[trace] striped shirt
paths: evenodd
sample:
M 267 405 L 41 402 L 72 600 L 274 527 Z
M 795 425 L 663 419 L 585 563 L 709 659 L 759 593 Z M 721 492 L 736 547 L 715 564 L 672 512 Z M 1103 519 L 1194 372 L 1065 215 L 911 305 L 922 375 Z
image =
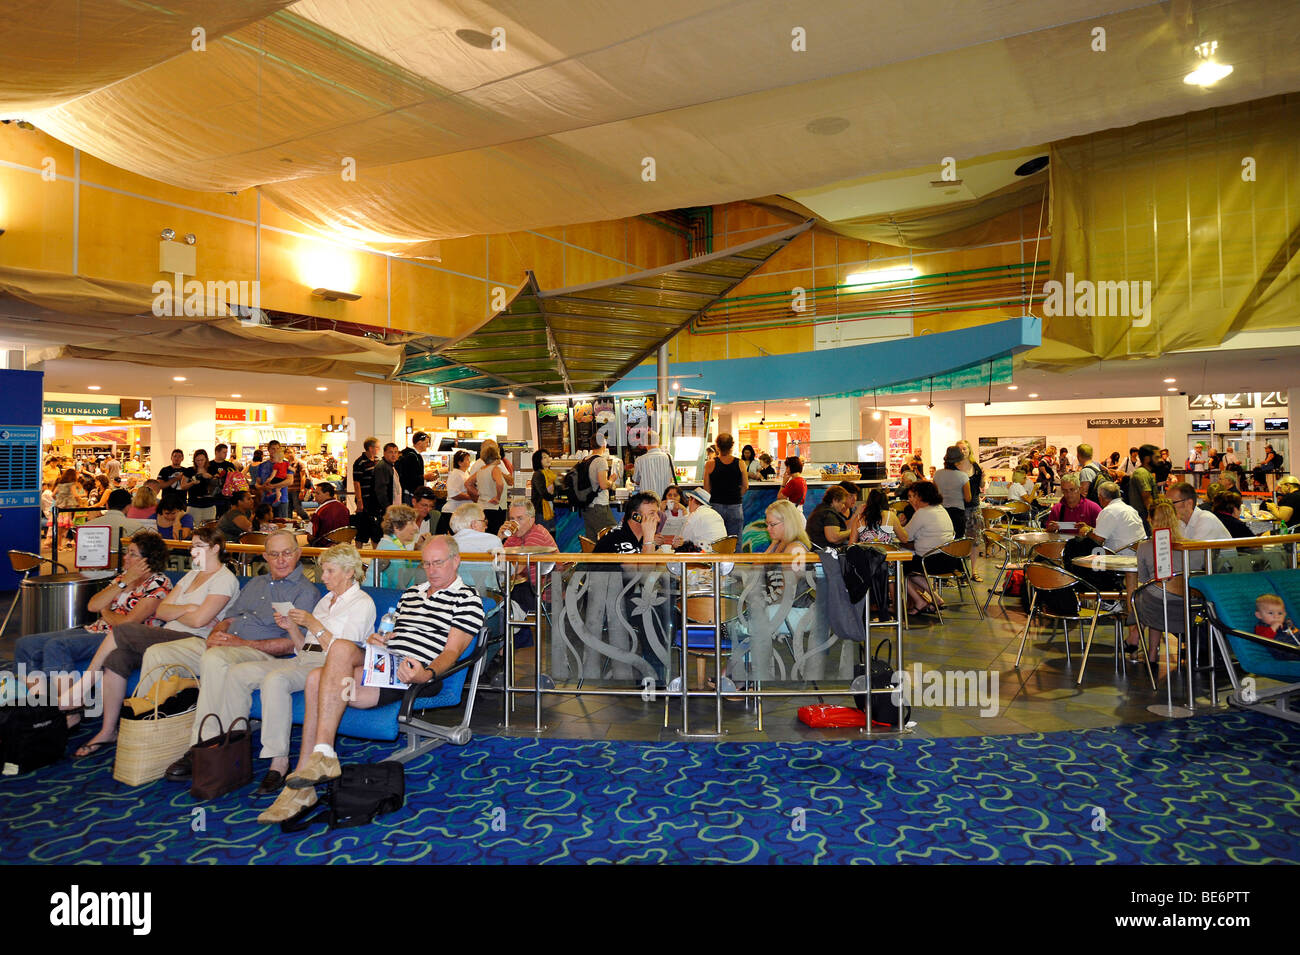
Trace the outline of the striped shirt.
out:
M 484 623 L 483 599 L 458 577 L 444 590 L 432 591 L 427 581 L 406 590 L 399 599 L 395 629 L 387 645 L 388 650 L 399 655 L 407 655 L 427 665 L 443 652 L 451 629 L 460 629 L 475 638 Z
M 669 454 L 661 448 L 654 447 L 635 461 L 634 479 L 639 491 L 655 494 L 657 498 L 662 498 L 667 487 L 675 483 L 674 468 Z

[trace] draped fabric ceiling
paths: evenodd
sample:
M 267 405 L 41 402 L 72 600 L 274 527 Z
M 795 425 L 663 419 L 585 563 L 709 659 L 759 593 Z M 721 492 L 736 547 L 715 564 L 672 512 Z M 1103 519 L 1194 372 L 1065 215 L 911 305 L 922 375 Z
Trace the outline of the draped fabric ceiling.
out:
M 0 6 L 0 115 L 29 120 L 62 141 L 126 170 L 200 192 L 259 188 L 274 203 L 336 238 L 407 256 L 436 257 L 439 238 L 550 227 L 760 197 L 850 235 L 923 248 L 977 242 L 986 218 L 1041 196 L 1040 181 L 905 209 L 863 209 L 851 197 L 853 183 L 899 170 L 938 170 L 943 157 L 966 160 L 1054 141 L 1053 267 L 1104 280 L 1114 276 L 1118 236 L 1097 229 L 1114 219 L 1113 189 L 1134 197 L 1122 215 L 1143 220 L 1141 189 L 1181 168 L 1158 160 L 1167 143 L 1120 129 L 1197 109 L 1245 103 L 1300 89 L 1300 4 L 1278 0 L 1044 0 L 958 5 L 942 0 L 825 0 L 799 5 L 772 0 L 187 0 L 19 0 Z M 1122 270 L 1161 285 L 1154 330 L 1133 334 L 1076 321 L 1049 321 L 1039 361 L 1057 365 L 1216 341 L 1230 330 L 1293 313 L 1295 165 L 1266 171 L 1251 185 L 1232 181 L 1238 162 L 1191 136 L 1173 152 L 1217 181 L 1219 209 L 1243 215 L 1249 202 L 1269 201 L 1276 216 L 1251 225 L 1251 265 L 1232 255 L 1209 281 L 1222 242 L 1201 246 L 1207 223 L 1180 243 L 1152 237 L 1149 269 L 1130 255 Z M 1193 42 L 1213 36 L 1236 69 L 1231 81 L 1201 92 L 1183 85 Z M 1151 149 L 1152 163 L 1141 172 L 1126 168 L 1129 149 Z M 1204 182 L 1188 178 L 1189 211 L 1199 220 Z M 116 345 L 108 336 L 86 347 L 110 354 Z M 1246 229 L 1240 217 L 1214 223 L 1219 229 Z
M 184 357 L 201 355 L 203 367 L 344 379 L 355 377 L 386 378 L 397 370 L 403 347 L 355 335 L 325 330 L 303 331 L 242 324 L 234 320 L 214 301 L 202 301 L 201 310 L 211 317 L 187 316 L 182 320 L 153 315 L 154 293 L 148 288 L 126 283 L 0 267 L 0 318 L 7 325 L 6 338 L 23 341 L 23 326 L 32 328 L 31 341 L 48 341 L 49 335 L 41 329 L 57 324 L 62 345 L 28 348 L 28 360 L 33 363 L 59 358 L 80 358 L 124 361 L 173 368 Z
M 371 0 L 176 0 L 163 7 L 126 0 L 58 0 L 0 8 L 1 114 L 23 116 L 65 142 L 135 173 L 194 190 L 239 190 L 258 186 L 281 207 L 330 233 L 407 255 L 436 255 L 436 239 L 611 219 L 652 211 L 783 194 L 894 169 L 935 167 L 945 155 L 962 159 L 1183 112 L 1189 103 L 1182 79 L 1198 28 L 1223 37 L 1238 70 L 1235 82 L 1197 95 L 1197 105 L 1213 106 L 1300 88 L 1300 5 L 1273 0 L 1149 3 L 1126 0 L 1040 0 L 955 7 L 947 0 L 823 0 L 794 7 L 783 0 Z M 1093 50 L 1092 26 L 1106 29 L 1106 53 Z M 205 29 L 204 50 L 194 50 L 193 28 Z

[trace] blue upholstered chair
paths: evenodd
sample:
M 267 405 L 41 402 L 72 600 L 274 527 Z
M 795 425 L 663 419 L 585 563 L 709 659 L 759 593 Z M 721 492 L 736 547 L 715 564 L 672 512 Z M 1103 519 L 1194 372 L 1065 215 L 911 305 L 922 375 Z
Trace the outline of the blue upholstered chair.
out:
M 1255 634 L 1255 598 L 1264 593 L 1276 593 L 1282 596 L 1292 619 L 1300 619 L 1300 570 L 1284 570 L 1264 573 L 1218 574 L 1193 578 L 1191 587 L 1205 596 L 1207 612 L 1220 653 L 1229 660 L 1228 648 L 1246 674 L 1283 682 L 1283 686 L 1267 690 L 1245 685 L 1231 666 L 1228 671 L 1234 690 L 1227 700 L 1232 706 L 1259 711 L 1295 723 L 1300 723 L 1300 713 L 1293 709 L 1294 697 L 1300 697 L 1300 649 Z

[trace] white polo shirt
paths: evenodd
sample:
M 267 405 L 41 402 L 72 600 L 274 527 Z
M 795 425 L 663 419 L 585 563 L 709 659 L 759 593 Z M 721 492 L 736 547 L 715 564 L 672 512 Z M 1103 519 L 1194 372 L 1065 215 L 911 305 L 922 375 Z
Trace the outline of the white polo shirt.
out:
M 1114 500 L 1103 508 L 1097 518 L 1094 532 L 1103 539 L 1107 548 L 1117 552 L 1146 537 L 1143 521 L 1134 508 L 1120 500 Z

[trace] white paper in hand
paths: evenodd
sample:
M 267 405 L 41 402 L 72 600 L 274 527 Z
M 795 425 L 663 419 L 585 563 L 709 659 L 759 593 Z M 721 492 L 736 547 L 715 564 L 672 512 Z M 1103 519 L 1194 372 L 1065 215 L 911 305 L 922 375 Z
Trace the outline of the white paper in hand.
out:
M 283 616 L 288 616 L 289 612 L 294 609 L 293 603 L 286 601 L 276 601 L 271 603 L 275 612 Z

